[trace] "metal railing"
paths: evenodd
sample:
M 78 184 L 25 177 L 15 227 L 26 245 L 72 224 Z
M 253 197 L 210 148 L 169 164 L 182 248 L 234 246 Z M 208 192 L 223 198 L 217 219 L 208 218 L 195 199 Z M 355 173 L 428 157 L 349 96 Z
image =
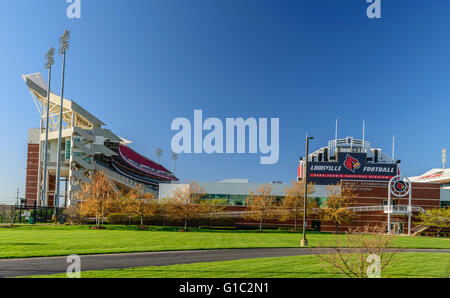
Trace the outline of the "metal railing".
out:
M 383 211 L 386 213 L 390 212 L 389 211 L 389 207 L 387 206 L 381 206 L 377 205 L 379 206 L 368 206 L 348 207 L 348 209 L 349 209 L 356 212 L 362 212 L 379 211 Z M 408 213 L 409 211 L 409 206 L 407 205 L 392 205 L 390 209 L 391 214 L 392 213 Z M 424 213 L 427 211 L 421 207 L 415 206 L 414 205 L 411 209 L 412 212 L 420 212 Z

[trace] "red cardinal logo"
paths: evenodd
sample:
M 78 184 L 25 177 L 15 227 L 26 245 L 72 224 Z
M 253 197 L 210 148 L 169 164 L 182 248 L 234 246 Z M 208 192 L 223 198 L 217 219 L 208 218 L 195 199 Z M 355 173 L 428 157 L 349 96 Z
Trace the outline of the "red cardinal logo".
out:
M 397 181 L 394 185 L 395 189 L 400 192 L 404 191 L 406 188 L 406 184 L 402 181 Z
M 349 155 L 347 155 L 345 160 L 344 165 L 347 169 L 353 172 L 357 169 L 359 169 L 361 165 L 359 161 L 355 158 Z

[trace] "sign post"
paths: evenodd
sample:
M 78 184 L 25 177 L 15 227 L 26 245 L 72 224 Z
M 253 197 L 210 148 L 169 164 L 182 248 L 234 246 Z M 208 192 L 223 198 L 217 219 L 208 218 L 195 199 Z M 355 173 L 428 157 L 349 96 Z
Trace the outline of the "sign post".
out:
M 392 195 L 399 197 L 405 197 L 409 194 L 409 201 L 407 209 L 408 219 L 408 235 L 411 236 L 411 229 L 412 207 L 412 189 L 410 180 L 406 177 L 398 175 L 394 177 L 389 181 L 388 188 L 388 199 L 387 210 L 388 218 L 387 229 L 387 233 L 390 234 L 391 232 L 391 214 L 394 210 L 393 206 L 391 205 L 391 201 Z

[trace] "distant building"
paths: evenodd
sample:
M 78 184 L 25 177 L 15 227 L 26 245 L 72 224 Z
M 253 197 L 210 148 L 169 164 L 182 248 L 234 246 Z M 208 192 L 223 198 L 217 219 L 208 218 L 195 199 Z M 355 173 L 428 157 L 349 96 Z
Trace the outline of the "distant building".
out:
M 203 199 L 218 199 L 225 200 L 228 206 L 245 206 L 245 201 L 248 196 L 250 191 L 255 192 L 256 189 L 264 185 L 264 183 L 249 183 L 247 179 L 227 179 L 217 182 L 198 182 L 199 187 L 203 189 L 208 195 Z M 159 199 L 162 200 L 166 198 L 172 197 L 175 190 L 180 187 L 189 187 L 189 184 L 172 183 L 174 184 L 159 184 Z M 272 188 L 272 194 L 277 197 L 281 198 L 285 196 L 285 188 L 288 186 L 284 184 L 276 184 L 268 183 Z

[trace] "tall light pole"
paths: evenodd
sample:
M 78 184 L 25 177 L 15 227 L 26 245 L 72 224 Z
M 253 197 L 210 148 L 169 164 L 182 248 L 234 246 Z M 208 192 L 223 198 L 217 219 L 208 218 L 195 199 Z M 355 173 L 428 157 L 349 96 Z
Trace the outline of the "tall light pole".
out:
M 162 156 L 163 152 L 163 151 L 162 149 L 158 147 L 156 150 L 156 155 L 158 158 L 158 164 L 161 164 L 160 160 Z
M 308 246 L 308 242 L 306 238 L 306 231 L 307 221 L 306 217 L 307 209 L 307 202 L 308 198 L 307 194 L 308 184 L 308 165 L 309 145 L 309 141 L 313 139 L 313 137 L 308 137 L 307 133 L 306 136 L 306 148 L 304 166 L 305 167 L 304 172 L 304 198 L 303 219 L 303 237 L 301 241 L 301 247 Z
M 44 155 L 43 180 L 42 181 L 41 204 L 44 207 L 47 203 L 46 195 L 47 179 L 47 175 L 48 157 L 47 159 L 48 151 L 48 145 L 49 123 L 49 118 L 50 98 L 51 88 L 50 90 L 51 82 L 51 70 L 54 63 L 54 54 L 55 50 L 52 46 L 48 52 L 47 51 L 46 58 L 46 63 L 45 68 L 48 69 L 48 84 L 47 93 L 46 116 L 46 124 L 45 126 L 46 130 L 45 134 Z
M 444 170 L 446 166 L 447 156 L 447 151 L 445 147 L 443 150 L 442 148 L 442 158 L 443 168 Z
M 57 161 L 56 186 L 54 198 L 54 205 L 56 209 L 59 205 L 60 180 L 61 160 L 61 153 L 62 131 L 63 105 L 64 95 L 64 88 L 65 70 L 66 52 L 69 48 L 70 31 L 66 30 L 59 40 L 60 43 L 59 54 L 63 56 L 62 72 L 61 93 L 60 105 L 59 126 L 58 148 Z
M 171 156 L 173 160 L 173 174 L 175 177 L 175 165 L 176 161 L 178 158 L 178 153 L 177 153 L 173 151 L 172 152 L 172 156 Z

